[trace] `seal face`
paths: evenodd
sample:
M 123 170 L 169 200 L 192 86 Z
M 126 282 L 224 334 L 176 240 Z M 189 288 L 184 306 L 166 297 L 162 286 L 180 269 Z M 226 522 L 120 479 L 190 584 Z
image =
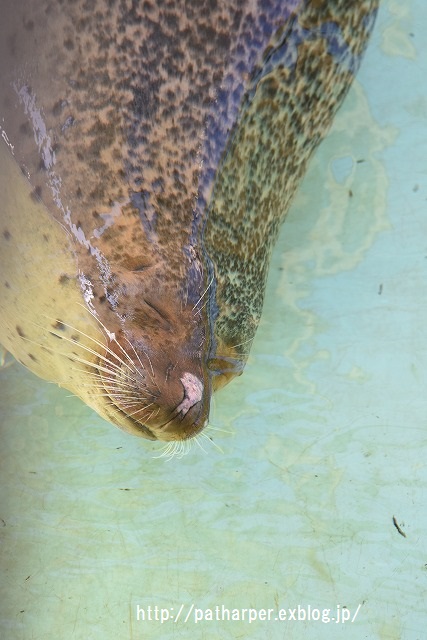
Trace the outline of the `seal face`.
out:
M 67 387 L 107 419 L 130 433 L 153 439 L 176 441 L 196 436 L 208 422 L 211 393 L 242 372 L 260 318 L 270 255 L 277 233 L 312 152 L 324 136 L 356 72 L 375 18 L 377 0 L 269 0 L 218 0 L 140 2 L 81 0 L 65 3 L 50 0 L 1 0 L 0 51 L 0 130 L 3 139 L 0 156 L 2 308 L 0 312 L 0 337 L 6 348 L 35 373 Z

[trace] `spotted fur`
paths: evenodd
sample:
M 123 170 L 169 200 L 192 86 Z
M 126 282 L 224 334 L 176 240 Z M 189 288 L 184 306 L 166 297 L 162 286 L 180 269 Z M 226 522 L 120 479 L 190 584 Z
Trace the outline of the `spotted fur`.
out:
M 29 352 L 25 365 L 48 378 L 51 361 L 59 357 L 55 342 L 64 332 L 86 344 L 87 374 L 97 374 L 105 389 L 105 399 L 93 400 L 77 379 L 63 383 L 115 423 L 139 435 L 167 440 L 191 438 L 207 424 L 211 392 L 241 372 L 260 318 L 271 251 L 279 228 L 313 151 L 325 135 L 358 69 L 375 17 L 378 0 L 193 0 L 20 0 L 1 0 L 0 51 L 0 121 L 2 135 L 29 185 L 27 204 L 19 209 L 23 225 L 41 209 L 64 229 L 63 239 L 55 239 L 56 256 L 62 245 L 74 260 L 57 278 L 87 308 L 86 321 L 68 320 L 64 302 L 45 302 L 57 324 L 34 337 L 33 343 L 48 342 L 45 354 Z M 24 337 L 12 327 L 23 323 L 10 310 L 0 318 L 1 340 L 15 353 Z M 10 289 L 20 278 L 5 265 L 4 291 L 9 306 L 17 310 L 16 295 L 31 296 L 28 290 L 12 295 Z M 10 242 L 6 222 L 15 215 L 13 203 L 2 207 L 3 244 Z M 131 412 L 122 398 L 132 386 L 137 408 Z M 46 325 L 35 304 L 30 305 L 33 325 Z M 33 236 L 37 248 L 49 240 L 49 224 L 43 236 Z M 121 358 L 132 362 L 132 375 L 123 364 L 112 365 Z M 88 356 L 88 348 L 101 353 L 101 362 Z M 85 338 L 86 322 L 98 337 Z M 0 181 L 0 191 L 10 188 Z

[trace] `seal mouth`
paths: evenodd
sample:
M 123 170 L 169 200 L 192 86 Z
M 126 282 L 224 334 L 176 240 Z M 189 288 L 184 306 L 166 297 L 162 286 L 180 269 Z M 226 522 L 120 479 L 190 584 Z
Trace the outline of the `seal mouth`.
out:
M 130 416 L 112 401 L 107 410 L 105 410 L 110 421 L 124 431 L 132 435 L 145 438 L 154 441 L 158 439 L 151 429 L 142 423 Z
M 202 398 L 198 401 L 188 407 L 188 403 L 192 401 L 186 396 L 179 406 L 177 406 L 168 420 L 161 425 L 153 429 L 154 434 L 157 440 L 169 441 L 178 440 L 187 440 L 196 436 L 208 425 L 208 416 L 203 403 Z
M 110 345 L 98 371 L 109 402 L 106 408 L 110 420 L 126 431 L 152 440 L 177 441 L 187 440 L 197 435 L 207 424 L 209 411 L 210 389 L 209 374 L 201 375 L 182 369 L 189 366 L 204 371 L 194 361 L 187 359 L 187 366 L 178 359 L 173 365 L 164 353 L 157 354 L 155 371 L 151 365 L 151 361 L 146 349 L 139 349 L 131 356 L 116 340 Z M 158 372 L 159 363 L 161 364 L 160 371 L 165 371 L 165 376 Z
M 188 440 L 198 435 L 208 425 L 208 418 L 203 411 L 203 403 L 198 403 L 200 406 L 193 405 L 186 413 L 178 410 L 179 406 L 173 411 L 171 416 L 164 423 L 154 426 L 150 426 L 137 420 L 128 414 L 113 401 L 110 407 L 109 417 L 118 426 L 129 433 L 152 440 L 161 441 L 177 441 Z

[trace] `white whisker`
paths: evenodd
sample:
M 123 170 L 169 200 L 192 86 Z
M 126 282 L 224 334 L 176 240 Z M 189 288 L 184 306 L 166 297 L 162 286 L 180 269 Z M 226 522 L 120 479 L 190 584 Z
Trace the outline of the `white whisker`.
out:
M 49 331 L 50 334 L 54 335 L 59 339 L 64 340 L 69 343 L 70 343 L 77 349 L 79 348 L 95 356 L 106 363 L 111 367 L 111 371 L 113 370 L 122 371 L 122 367 L 117 364 L 93 349 L 76 341 L 52 331 Z M 134 373 L 130 366 L 105 345 L 81 332 L 70 325 L 63 324 L 78 332 L 92 340 L 103 349 L 109 353 L 124 366 Z M 44 345 L 37 345 L 42 346 L 54 353 L 68 357 L 70 357 L 68 354 L 52 349 Z M 35 323 L 30 323 L 38 328 L 44 330 L 44 328 Z M 23 338 L 29 341 L 32 341 L 28 338 Z M 39 343 L 33 341 L 35 345 Z M 56 320 L 57 322 L 61 322 L 60 320 Z
M 107 397 L 114 402 L 119 401 L 121 406 L 124 407 L 139 406 L 148 399 L 147 398 L 138 396 L 129 396 L 117 394 L 116 393 L 112 394 L 108 392 L 104 393 L 91 393 L 89 397 Z
M 136 356 L 143 370 L 147 370 L 146 369 L 142 363 L 138 353 L 137 352 L 135 348 L 125 335 L 124 336 L 124 337 L 132 349 Z M 158 386 L 155 382 L 154 378 L 155 378 L 154 370 L 150 359 L 147 353 L 143 350 L 143 352 L 147 359 L 149 363 L 151 370 L 152 376 L 150 376 L 153 383 L 157 386 Z
M 102 348 L 106 348 L 106 345 L 95 338 L 87 334 L 76 327 L 65 322 L 56 317 L 47 316 L 46 313 L 42 316 L 51 321 L 58 323 L 83 336 L 90 340 Z M 79 344 L 77 341 L 75 344 Z M 43 327 L 38 327 L 41 328 Z
M 158 459 L 164 457 L 168 458 L 170 454 L 170 452 L 173 447 L 174 442 L 168 442 L 170 443 L 166 443 L 160 450 L 162 452 L 158 455 L 153 455 L 152 457 L 156 459 Z
M 102 385 L 105 388 L 110 385 L 122 388 L 127 387 L 131 390 L 135 390 L 136 383 L 126 382 L 122 379 L 118 379 L 117 377 L 109 377 L 103 376 L 97 372 L 87 371 L 83 369 L 79 369 L 74 367 L 70 367 L 70 371 L 71 370 L 82 373 L 99 381 Z M 150 395 L 154 395 L 149 392 L 146 385 L 141 385 L 138 381 L 138 390 L 141 386 L 145 393 L 149 393 Z M 131 378 L 126 378 L 129 380 Z
M 135 393 L 135 387 L 131 385 L 123 385 L 122 383 L 118 383 L 116 380 L 112 380 L 108 383 L 104 384 L 102 380 L 103 379 L 99 379 L 99 383 L 95 381 L 91 383 L 83 384 L 82 386 L 93 388 L 97 388 L 111 391 L 118 390 L 125 394 Z
M 128 416 L 133 416 L 137 414 L 138 413 L 144 412 L 154 403 L 151 403 L 148 405 L 138 409 L 131 413 L 127 413 Z M 130 406 L 132 405 L 128 405 L 126 406 Z
M 198 309 L 197 310 L 194 315 L 200 314 L 209 301 L 209 298 L 207 298 L 203 305 Z
M 201 431 L 200 436 L 205 438 L 208 441 L 222 454 L 224 454 L 224 452 L 222 448 L 212 439 L 205 433 Z
M 109 340 L 117 345 L 127 359 L 131 366 L 130 368 L 144 379 L 144 377 L 126 351 L 118 341 L 116 337 L 114 332 L 110 332 L 101 321 L 99 318 L 93 311 L 81 304 L 83 308 L 87 309 L 92 316 L 100 325 L 104 331 Z M 116 354 L 114 354 L 117 359 L 125 366 L 125 362 Z M 141 364 L 144 371 L 145 367 Z
M 202 295 L 201 295 L 199 299 L 193 307 L 192 310 L 193 312 L 197 306 L 201 301 L 208 291 L 212 284 L 214 279 L 214 275 L 212 275 L 212 277 L 210 281 Z M 199 312 L 202 310 L 200 309 L 197 311 Z
M 101 371 L 111 375 L 112 371 L 104 366 L 100 366 L 99 364 L 93 363 L 77 356 L 73 356 L 75 357 L 71 360 L 74 362 L 78 362 L 92 368 L 98 370 L 96 371 Z M 62 355 L 67 355 L 59 352 L 54 352 L 56 353 L 60 353 Z
M 219 427 L 215 427 L 211 424 L 210 423 L 206 426 L 205 431 L 205 433 L 209 431 L 214 431 L 231 435 L 234 435 L 234 432 Z
M 255 338 L 255 336 L 252 336 L 252 337 L 242 342 L 231 346 L 232 349 L 245 344 L 249 342 L 252 342 Z
M 207 452 L 202 445 L 200 441 L 200 438 L 202 434 L 198 433 L 200 434 L 198 434 L 194 436 L 194 440 L 201 450 L 206 454 L 207 454 Z
M 68 324 L 57 318 L 53 318 L 48 316 L 43 316 L 52 321 L 58 322 L 67 327 L 71 330 L 85 337 L 89 340 L 93 342 L 104 350 L 105 350 L 122 365 L 127 366 L 123 359 L 108 347 L 108 344 L 103 343 L 72 325 Z M 92 350 L 88 347 L 76 341 L 70 339 L 64 336 L 53 332 L 49 332 L 54 334 L 59 338 L 64 339 L 70 342 L 79 347 L 97 355 L 105 361 L 114 366 L 120 368 L 105 357 L 104 357 L 97 351 Z M 38 327 L 42 329 L 42 327 Z
M 115 333 L 111 333 L 100 320 L 97 313 L 95 312 L 87 306 L 81 303 L 78 303 L 84 310 L 89 312 L 90 314 L 101 327 L 103 330 L 107 338 L 111 340 Z

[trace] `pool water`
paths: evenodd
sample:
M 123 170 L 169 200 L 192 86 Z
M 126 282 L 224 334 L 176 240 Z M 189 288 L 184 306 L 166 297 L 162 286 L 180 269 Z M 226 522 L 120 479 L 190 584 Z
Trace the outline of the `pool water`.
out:
M 123 434 L 63 390 L 36 378 L 16 362 L 0 370 L 1 459 L 0 550 L 1 555 L 0 610 L 1 637 L 7 640 L 66 639 L 103 640 L 157 638 L 331 640 L 424 640 L 427 626 L 427 224 L 427 6 L 423 0 L 385 0 L 363 66 L 329 136 L 318 151 L 286 221 L 273 257 L 263 318 L 245 373 L 216 396 L 205 451 L 195 445 L 184 458 L 164 459 L 159 445 Z

